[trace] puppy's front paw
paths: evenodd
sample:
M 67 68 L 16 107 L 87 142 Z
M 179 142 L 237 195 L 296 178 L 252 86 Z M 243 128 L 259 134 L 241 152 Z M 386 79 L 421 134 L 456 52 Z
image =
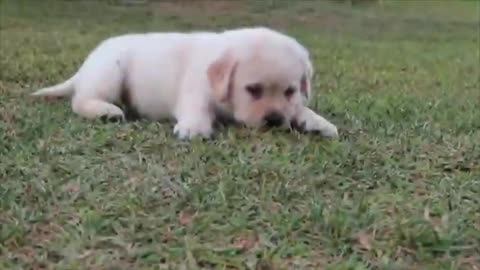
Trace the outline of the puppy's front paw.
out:
M 209 123 L 193 122 L 179 122 L 175 125 L 174 130 L 174 132 L 176 136 L 180 139 L 184 140 L 185 139 L 191 139 L 198 136 L 205 138 L 209 138 L 212 136 L 213 130 L 212 125 Z
M 320 133 L 323 137 L 332 138 L 337 138 L 338 136 L 338 131 L 335 125 L 332 124 L 319 119 L 316 119 L 312 121 L 306 121 L 305 124 L 305 130 L 309 132 L 316 132 Z
M 307 108 L 306 107 L 300 117 L 291 122 L 292 129 L 293 128 L 303 132 L 313 132 L 320 133 L 323 137 L 332 138 L 338 138 L 338 132 L 337 127 L 328 121 L 326 119 Z
M 339 136 L 338 131 L 336 126 L 332 125 L 327 125 L 329 126 L 323 127 L 324 128 L 318 130 L 321 134 L 323 136 L 329 138 L 338 138 Z
M 338 131 L 336 127 L 332 124 L 328 124 L 312 121 L 306 121 L 299 123 L 295 121 L 296 122 L 292 122 L 292 128 L 302 132 L 311 132 L 318 133 L 324 137 L 329 138 L 337 138 L 338 136 Z
M 126 120 L 125 116 L 122 114 L 117 114 L 115 115 L 102 115 L 100 118 L 101 121 L 104 122 L 108 122 L 117 123 L 122 122 Z

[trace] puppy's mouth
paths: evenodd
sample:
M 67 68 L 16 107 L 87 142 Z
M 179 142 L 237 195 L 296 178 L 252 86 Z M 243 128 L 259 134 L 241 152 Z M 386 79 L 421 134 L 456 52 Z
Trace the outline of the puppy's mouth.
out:
M 262 121 L 261 125 L 257 128 L 261 131 L 280 130 L 291 130 L 292 128 L 292 121 L 286 119 L 281 122 L 274 122 L 274 123 L 266 121 Z
M 273 112 L 266 114 L 263 118 L 263 125 L 264 125 L 271 128 L 281 127 L 284 126 L 287 121 L 286 122 L 286 117 L 282 114 L 278 112 Z
M 292 125 L 292 121 L 288 118 L 282 114 L 279 114 L 275 116 L 269 115 L 271 116 L 266 116 L 256 121 L 244 121 L 240 119 L 230 118 L 229 124 L 233 124 L 237 126 L 242 126 L 246 128 L 251 128 L 256 129 L 260 131 L 265 131 L 279 129 L 291 129 Z

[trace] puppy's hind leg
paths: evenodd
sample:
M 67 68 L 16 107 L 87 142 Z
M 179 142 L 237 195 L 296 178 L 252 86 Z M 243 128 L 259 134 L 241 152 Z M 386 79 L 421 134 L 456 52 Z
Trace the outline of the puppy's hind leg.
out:
M 90 98 L 74 97 L 72 101 L 72 107 L 73 111 L 79 115 L 88 119 L 94 119 L 98 118 L 102 119 L 105 118 L 112 121 L 123 121 L 125 118 L 123 111 L 115 105 L 99 99 Z
M 119 101 L 124 84 L 124 73 L 121 68 L 120 62 L 115 63 L 114 59 L 106 59 L 108 60 L 94 62 L 94 61 L 85 64 L 78 77 L 75 94 L 72 98 L 72 109 L 77 114 L 88 119 L 105 118 L 108 120 L 125 120 L 124 112 L 119 107 L 113 104 Z

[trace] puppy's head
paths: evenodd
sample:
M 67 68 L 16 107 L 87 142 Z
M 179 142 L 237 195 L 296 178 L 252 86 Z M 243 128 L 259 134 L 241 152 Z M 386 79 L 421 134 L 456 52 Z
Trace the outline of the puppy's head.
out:
M 291 38 L 276 32 L 265 30 L 253 33 L 248 40 L 243 40 L 241 44 L 224 52 L 208 69 L 208 77 L 212 87 L 214 100 L 231 115 L 237 121 L 252 127 L 271 126 L 288 126 L 298 112 L 309 98 L 311 89 L 312 66 L 306 49 Z

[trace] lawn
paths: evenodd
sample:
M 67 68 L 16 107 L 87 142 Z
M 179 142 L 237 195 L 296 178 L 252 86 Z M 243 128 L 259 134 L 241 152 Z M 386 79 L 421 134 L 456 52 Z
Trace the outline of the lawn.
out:
M 0 0 L 0 269 L 433 269 L 480 269 L 480 102 L 479 1 L 384 1 L 380 4 L 352 5 L 343 2 L 258 0 L 232 1 L 174 1 L 126 6 L 107 1 Z M 312 107 L 339 127 L 339 140 L 325 140 L 313 134 L 304 135 L 275 130 L 259 131 L 233 127 L 219 129 L 215 140 L 183 142 L 173 136 L 172 123 L 143 121 L 116 123 L 83 120 L 72 113 L 68 101 L 35 99 L 28 94 L 41 87 L 59 82 L 69 77 L 98 42 L 112 35 L 141 31 L 214 30 L 259 24 L 268 25 L 298 38 L 311 52 L 316 72 Z

